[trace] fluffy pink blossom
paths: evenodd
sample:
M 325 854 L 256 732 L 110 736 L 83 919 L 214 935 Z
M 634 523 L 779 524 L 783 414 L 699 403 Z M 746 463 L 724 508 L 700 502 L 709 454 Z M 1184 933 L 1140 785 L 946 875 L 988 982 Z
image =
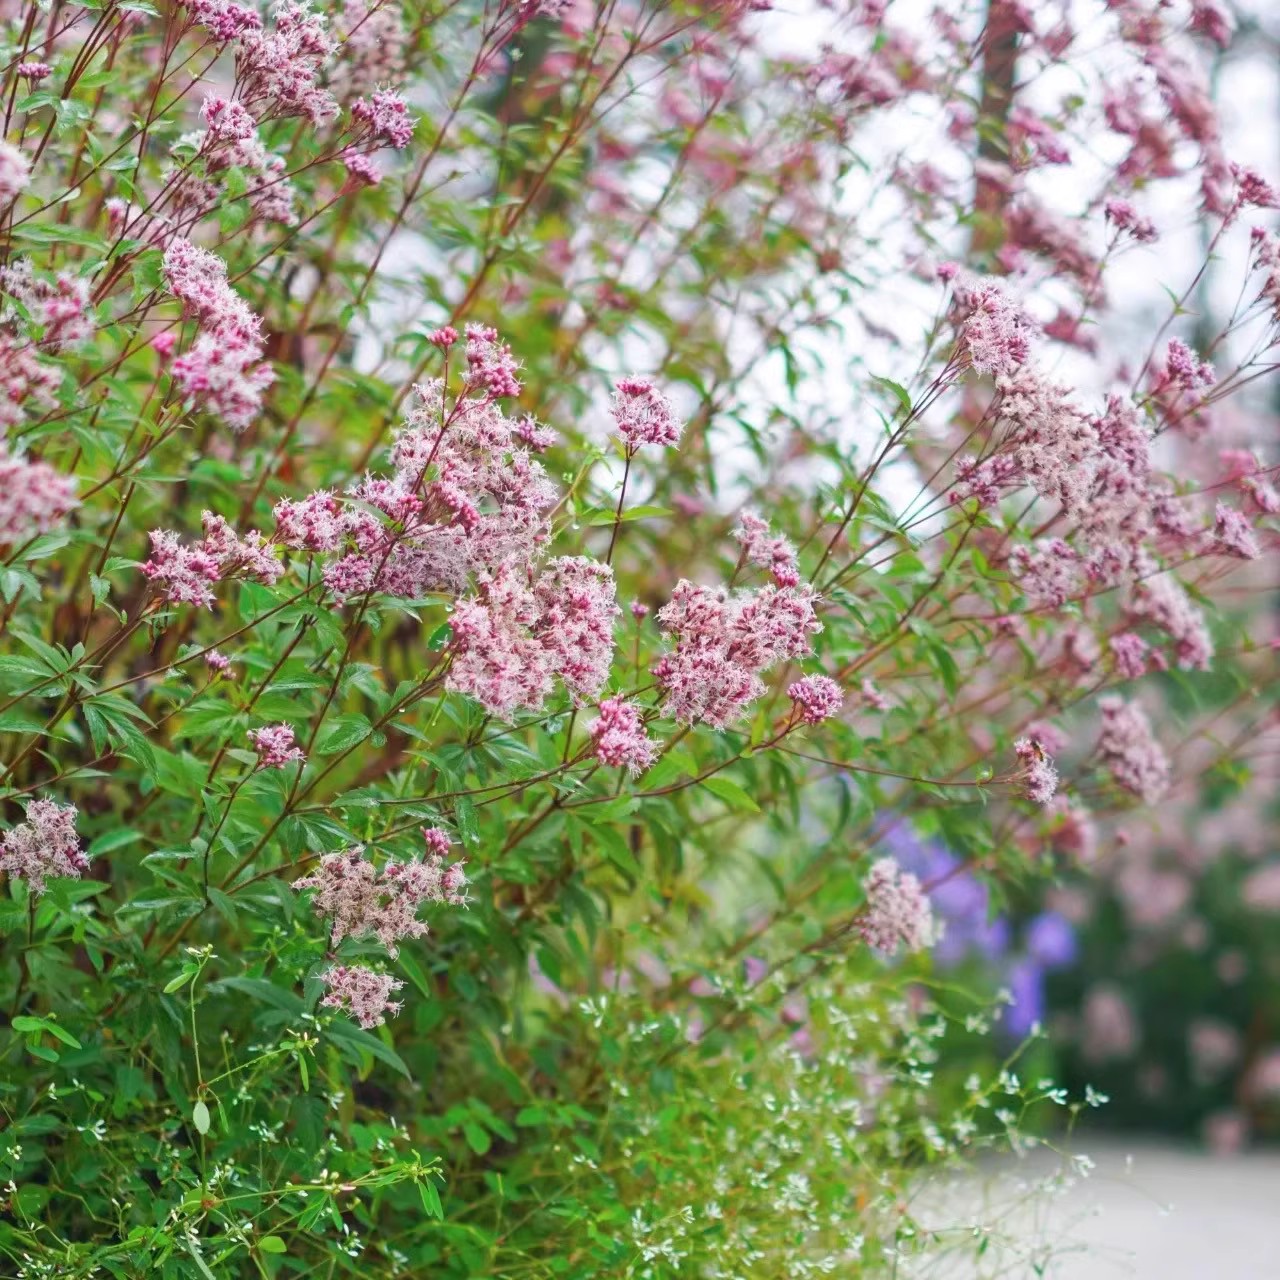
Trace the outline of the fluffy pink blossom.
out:
M 930 904 L 917 877 L 902 870 L 893 858 L 885 857 L 875 862 L 862 882 L 867 901 L 858 923 L 859 932 L 868 945 L 888 955 L 895 953 L 901 945 L 908 952 L 919 951 L 931 945 L 935 937 L 935 928 Z
M 460 862 L 446 868 L 442 855 L 430 848 L 426 857 L 405 862 L 387 861 L 379 871 L 364 855 L 364 847 L 358 845 L 346 851 L 325 855 L 314 872 L 293 882 L 296 890 L 312 889 L 315 914 L 331 918 L 331 943 L 336 948 L 344 938 L 374 935 L 393 957 L 401 940 L 425 935 L 429 927 L 416 916 L 421 906 L 427 903 L 461 905 L 465 902 L 466 879 Z
M 352 148 L 345 148 L 341 154 L 340 158 L 348 174 L 347 189 L 354 189 L 363 186 L 377 186 L 381 180 L 382 174 L 376 161 L 371 157 Z
M 11 828 L 0 839 L 0 870 L 13 879 L 25 880 L 33 897 L 44 893 L 47 879 L 54 877 L 78 878 L 88 869 L 89 859 L 82 850 L 75 828 L 78 812 L 75 806 L 62 806 L 47 799 L 34 799 L 27 803 L 25 822 Z
M 209 31 L 219 43 L 227 43 L 248 32 L 261 30 L 262 22 L 260 15 L 254 8 L 236 3 L 232 0 L 183 0 L 193 22 Z
M 391 999 L 392 993 L 403 988 L 403 982 L 389 975 L 360 966 L 333 965 L 319 976 L 329 990 L 320 1002 L 321 1006 L 347 1012 L 362 1028 L 369 1029 L 384 1023 L 387 1017 L 398 1015 L 403 1003 Z
M 364 133 L 376 141 L 397 149 L 404 149 L 411 141 L 415 125 L 414 119 L 409 115 L 405 101 L 400 94 L 390 90 L 376 90 L 369 99 L 359 98 L 350 107 L 351 117 L 364 127 Z
M 288 522 L 324 516 L 322 532 L 313 531 L 325 549 L 350 544 L 350 554 L 325 569 L 325 581 L 341 597 L 376 589 L 398 596 L 415 599 L 440 590 L 463 591 L 472 575 L 494 572 L 509 559 L 532 562 L 547 536 L 546 515 L 557 493 L 540 461 L 533 457 L 484 385 L 487 375 L 481 374 L 481 392 L 448 405 L 439 379 L 421 386 L 391 455 L 395 473 L 389 477 L 369 477 L 353 488 L 350 496 L 385 513 L 386 523 L 353 506 L 334 513 L 327 497 L 306 500 L 313 508 L 303 513 L 301 504 L 282 504 L 277 517 L 288 524 L 283 536 L 293 545 L 300 545 L 298 529 Z M 500 355 L 491 375 L 501 382 Z
M 629 377 L 617 381 L 613 395 L 611 412 L 618 431 L 630 452 L 646 445 L 677 447 L 684 428 L 667 397 L 645 378 Z
M 1167 572 L 1146 577 L 1136 585 L 1130 605 L 1134 612 L 1165 632 L 1174 642 L 1176 663 L 1183 670 L 1208 670 L 1214 653 L 1214 646 L 1202 611 L 1188 596 L 1175 574 Z
M 16 198 L 30 183 L 30 165 L 24 153 L 6 141 L 0 140 L 0 204 L 7 204 Z
M 534 629 L 545 653 L 551 671 L 562 680 L 576 703 L 598 696 L 608 678 L 614 647 L 614 622 L 621 612 L 616 603 L 616 588 L 611 567 L 586 557 L 561 557 L 550 561 L 537 581 L 533 594 L 539 613 Z
M 1218 554 L 1249 560 L 1259 558 L 1260 550 L 1248 518 L 1239 511 L 1220 501 L 1216 504 L 1212 540 L 1212 550 Z
M 652 670 L 664 692 L 666 712 L 684 724 L 702 721 L 720 729 L 740 717 L 765 689 L 759 674 L 777 663 L 810 655 L 809 637 L 822 629 L 814 609 L 815 597 L 810 587 L 780 588 L 772 584 L 754 592 L 731 593 L 681 580 L 657 616 L 665 634 L 676 637 L 676 647 L 660 659 Z
M 53 73 L 50 64 L 40 61 L 23 61 L 16 66 L 16 74 L 34 84 L 38 83 L 48 78 Z
M 260 343 L 237 330 L 220 330 L 201 333 L 192 348 L 174 360 L 171 369 L 175 382 L 197 407 L 221 418 L 235 431 L 244 431 L 260 413 L 264 394 L 276 378 L 271 365 L 260 361 L 263 353 Z
M 231 144 L 257 137 L 257 127 L 255 119 L 240 102 L 229 100 L 218 95 L 209 95 L 201 102 L 200 115 L 205 127 L 203 151 L 218 144 Z
M 1036 331 L 1035 323 L 1022 307 L 1010 299 L 995 281 L 969 277 L 963 274 L 956 277 L 954 288 L 955 301 L 961 316 L 960 345 L 974 371 L 996 377 L 1010 377 L 1028 358 L 1031 338 Z
M 1140 636 L 1132 632 L 1126 632 L 1110 637 L 1109 644 L 1117 673 L 1127 679 L 1138 679 L 1146 672 L 1149 646 Z
M 283 573 L 283 565 L 256 530 L 240 538 L 223 518 L 207 511 L 202 514 L 204 538 L 185 547 L 176 533 L 160 530 L 151 532 L 152 555 L 142 568 L 144 574 L 160 587 L 168 601 L 210 607 L 213 602 L 212 585 L 225 578 L 240 577 L 273 585 Z
M 808 675 L 789 685 L 787 692 L 803 723 L 816 724 L 837 714 L 843 704 L 844 697 L 843 692 L 837 682 L 828 677 L 820 675 Z
M 1028 598 L 1038 607 L 1059 608 L 1079 590 L 1080 555 L 1062 539 L 1042 539 L 1032 547 L 1016 546 L 1010 556 L 1010 568 Z
M 0 328 L 0 437 L 10 427 L 22 421 L 27 411 L 33 409 L 50 409 L 57 403 L 55 393 L 61 381 L 59 371 L 52 366 L 41 363 L 34 344 L 20 339 L 15 335 Z
M 406 39 L 400 5 L 389 0 L 345 0 L 336 25 L 342 44 L 333 76 L 333 86 L 343 99 L 354 93 L 367 92 L 371 86 L 400 83 L 406 71 Z
M 1117 231 L 1126 232 L 1138 243 L 1152 243 L 1159 237 L 1156 228 L 1151 220 L 1140 216 L 1129 202 L 1121 199 L 1113 199 L 1105 203 L 1105 219 L 1116 227 Z
M 486 390 L 492 398 L 514 398 L 519 396 L 522 388 L 517 376 L 519 367 L 508 344 L 502 342 L 496 328 L 470 323 L 466 328 L 466 341 L 467 379 L 469 387 Z
M 335 42 L 325 29 L 325 18 L 293 0 L 284 0 L 275 8 L 273 30 L 247 29 L 239 36 L 235 62 L 240 98 L 258 120 L 285 117 L 302 117 L 319 126 L 336 117 L 338 110 L 335 98 L 318 83 L 321 71 L 335 49 Z
M 213 649 L 204 654 L 206 666 L 217 676 L 227 674 L 231 666 L 230 659 L 217 650 Z
M 63 525 L 71 511 L 79 504 L 75 496 L 76 482 L 74 478 L 60 473 L 46 463 L 11 455 L 0 446 L 0 545 L 12 547 Z
M 1150 723 L 1141 707 L 1116 696 L 1101 699 L 1102 725 L 1098 748 L 1103 762 L 1119 786 L 1137 796 L 1147 805 L 1153 805 L 1160 800 L 1168 789 L 1170 770 L 1169 761 L 1152 734 Z
M 40 328 L 39 345 L 42 349 L 56 351 L 91 335 L 94 328 L 90 308 L 90 282 L 63 271 L 52 281 L 33 276 L 30 260 L 23 259 L 8 267 L 0 268 L 0 289 L 21 301 L 32 322 Z
M 553 687 L 553 677 L 548 655 L 532 631 L 540 610 L 523 572 L 511 561 L 479 575 L 477 595 L 459 603 L 450 620 L 453 634 L 453 655 L 445 687 L 474 697 L 491 714 L 507 720 L 518 710 L 539 711 Z
M 295 744 L 295 736 L 293 728 L 287 724 L 281 723 L 250 731 L 248 737 L 258 757 L 258 767 L 262 769 L 281 769 L 291 763 L 306 761 L 305 752 Z
M 558 436 L 554 430 L 541 424 L 531 415 L 524 415 L 512 426 L 512 435 L 534 453 L 541 454 L 556 444 Z
M 598 718 L 588 724 L 588 732 L 594 742 L 594 754 L 603 763 L 611 767 L 624 768 L 634 775 L 643 774 L 653 763 L 657 754 L 657 745 L 646 734 L 640 709 L 620 698 L 611 698 L 600 702 Z
M 276 526 L 276 540 L 285 546 L 312 551 L 332 551 L 338 549 L 350 534 L 350 525 L 338 500 L 329 491 L 317 491 L 300 501 L 281 499 L 273 510 Z
M 800 577 L 795 549 L 786 537 L 771 535 L 768 522 L 752 511 L 743 511 L 732 536 L 743 546 L 745 556 L 749 562 L 769 569 L 776 583 L 783 588 L 799 585 Z
M 1040 741 L 1032 738 L 1019 738 L 1014 745 L 1016 755 L 1022 767 L 1021 788 L 1026 797 L 1034 803 L 1043 807 L 1049 805 L 1057 790 L 1058 774 L 1053 762 Z
M 183 238 L 175 238 L 165 251 L 162 267 L 170 289 L 183 303 L 185 312 L 196 319 L 203 328 L 211 330 L 240 330 L 256 336 L 261 323 L 244 300 L 232 289 L 228 281 L 226 263 L 216 255 L 195 245 Z
M 1224 49 L 1230 44 L 1235 25 L 1234 17 L 1228 8 L 1218 0 L 1192 0 L 1191 8 L 1192 12 L 1191 30 L 1198 32 Z

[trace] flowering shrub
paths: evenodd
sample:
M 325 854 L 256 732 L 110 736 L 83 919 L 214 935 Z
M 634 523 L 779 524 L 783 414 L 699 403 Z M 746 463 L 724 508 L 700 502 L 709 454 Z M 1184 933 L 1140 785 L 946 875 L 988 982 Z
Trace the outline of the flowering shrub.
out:
M 1086 1105 L 1005 1062 L 962 1084 L 947 1063 L 948 1032 L 987 1026 L 981 1006 L 929 985 L 940 879 L 962 875 L 983 893 L 1102 848 L 1117 812 L 1167 804 L 1189 776 L 1181 746 L 1235 720 L 1220 761 L 1239 761 L 1273 711 L 1252 686 L 1272 652 L 1245 624 L 1276 547 L 1274 467 L 1249 434 L 1280 318 L 1274 190 L 1228 154 L 1204 67 L 1232 25 L 1216 1 L 1116 0 L 1095 10 L 949 0 L 914 28 L 878 0 L 819 7 L 803 49 L 766 3 L 348 0 L 338 11 L 216 0 L 3 3 L 0 570 L 4 1060 L 0 1118 L 5 1272 L 26 1276 L 892 1274 L 985 1237 L 918 1224 L 909 1205 L 926 1171 L 1020 1139 L 1029 1109 Z M 1173 290 L 1138 335 L 1107 284 L 1138 260 Z M 1186 324 L 1193 294 L 1219 260 L 1235 265 L 1240 302 L 1216 330 Z M 955 861 L 937 873 L 899 861 L 889 835 L 902 817 Z M 1207 234 L 1208 253 L 1164 251 L 1188 220 Z

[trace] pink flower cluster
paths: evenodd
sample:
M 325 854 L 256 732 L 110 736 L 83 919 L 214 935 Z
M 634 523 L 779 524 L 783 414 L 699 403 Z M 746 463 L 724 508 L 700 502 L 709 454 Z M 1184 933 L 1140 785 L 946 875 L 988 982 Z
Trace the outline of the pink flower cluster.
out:
M 634 775 L 643 774 L 653 763 L 657 754 L 657 746 L 646 734 L 640 709 L 620 698 L 610 698 L 599 703 L 599 717 L 588 725 L 588 732 L 594 743 L 594 754 L 603 764 L 617 768 L 624 768 Z
M 612 569 L 586 557 L 565 557 L 550 561 L 545 571 L 532 582 L 530 568 L 513 559 L 478 577 L 478 593 L 458 604 L 451 621 L 454 638 L 453 657 L 446 687 L 475 697 L 490 713 L 507 720 L 517 709 L 540 710 L 557 677 L 563 680 L 576 702 L 597 696 L 607 680 L 613 651 L 613 623 L 618 614 Z
M 342 42 L 340 60 L 333 73 L 331 85 L 342 98 L 367 90 L 368 86 L 398 84 L 406 73 L 406 39 L 400 5 L 379 0 L 345 0 L 336 27 Z
M 1154 738 L 1149 721 L 1140 707 L 1117 696 L 1110 696 L 1101 700 L 1102 726 L 1098 747 L 1103 762 L 1119 786 L 1138 797 L 1147 805 L 1153 805 L 1163 797 L 1169 785 L 1170 767 L 1167 757 Z
M 778 663 L 810 655 L 809 637 L 822 629 L 815 615 L 815 596 L 810 586 L 782 587 L 772 584 L 758 590 L 731 593 L 681 580 L 657 616 L 665 634 L 676 637 L 676 647 L 660 659 L 652 670 L 664 692 L 664 710 L 685 725 L 702 722 L 721 729 L 741 716 L 765 689 L 759 674 Z
M 903 871 L 892 857 L 884 857 L 875 862 L 862 882 L 867 901 L 858 923 L 858 931 L 869 946 L 887 955 L 895 953 L 900 946 L 909 952 L 923 950 L 934 943 L 936 933 L 931 907 L 917 876 Z
M 497 330 L 488 326 L 470 324 L 466 326 L 466 381 L 469 389 L 483 393 L 492 398 L 516 398 L 522 389 L 518 376 L 519 367 L 508 344 L 502 341 Z
M 32 343 L 19 338 L 5 329 L 0 329 L 0 435 L 23 420 L 26 412 L 32 409 L 50 409 L 57 403 L 55 394 L 60 382 L 59 371 L 41 362 Z
M 0 445 L 0 546 L 16 546 L 62 525 L 70 513 L 78 504 L 75 496 L 76 480 L 60 473 L 46 463 L 11 455 Z
M 203 156 L 208 174 L 216 175 L 231 167 L 246 171 L 248 185 L 245 193 L 257 215 L 267 221 L 293 226 L 297 220 L 294 205 L 295 194 L 291 183 L 283 176 L 285 162 L 283 158 L 270 154 L 259 139 L 255 119 L 240 102 L 213 96 L 205 98 L 201 108 L 201 116 L 206 125 L 205 131 L 196 138 L 198 154 Z M 209 192 L 209 211 L 223 198 L 215 186 Z
M 184 0 L 193 22 L 209 31 L 219 43 L 228 43 L 248 32 L 262 30 L 262 20 L 256 9 L 236 3 L 232 0 Z
M 24 153 L 9 142 L 0 140 L 0 204 L 6 205 L 12 202 L 30 183 L 30 165 Z
M 152 557 L 142 566 L 142 572 L 160 588 L 169 602 L 211 607 L 214 600 L 212 585 L 225 578 L 238 577 L 273 585 L 283 573 L 284 566 L 258 532 L 253 530 L 243 538 L 238 536 L 223 517 L 206 510 L 202 515 L 204 538 L 185 547 L 176 533 L 160 530 L 151 532 Z
M 328 989 L 320 1002 L 321 1006 L 347 1012 L 362 1028 L 369 1029 L 384 1023 L 387 1017 L 398 1015 L 403 1003 L 391 999 L 392 993 L 401 989 L 404 984 L 391 976 L 362 966 L 333 965 L 318 976 Z
M 331 918 L 331 945 L 337 947 L 345 937 L 375 936 L 394 958 L 401 940 L 423 936 L 429 929 L 416 915 L 424 903 L 464 905 L 466 882 L 463 862 L 446 865 L 434 838 L 429 835 L 427 856 L 405 862 L 387 861 L 379 871 L 365 858 L 363 845 L 324 856 L 315 872 L 294 882 L 295 890 L 312 889 L 315 914 Z
M 215 255 L 177 237 L 164 254 L 163 268 L 171 290 L 184 304 L 184 309 L 200 323 L 200 332 L 192 348 L 172 363 L 174 381 L 198 406 L 223 419 L 236 431 L 245 430 L 260 410 L 264 393 L 275 379 L 270 365 L 262 361 L 263 351 L 260 320 L 228 284 L 226 264 Z
M 1048 806 L 1057 791 L 1058 773 L 1043 745 L 1037 738 L 1019 738 L 1014 745 L 1016 755 L 1022 767 L 1021 786 L 1024 795 L 1034 803 L 1043 807 Z
M 795 549 L 786 537 L 771 535 L 768 522 L 752 511 L 743 511 L 732 536 L 743 546 L 745 556 L 749 562 L 769 569 L 779 587 L 793 587 L 799 584 L 800 576 Z
M 321 71 L 337 46 L 325 28 L 325 18 L 292 0 L 285 0 L 274 8 L 274 29 L 267 33 L 260 25 L 247 27 L 237 36 L 236 73 L 240 99 L 258 120 L 301 116 L 315 125 L 322 125 L 339 114 L 336 100 L 320 83 Z
M 514 366 L 496 343 L 477 337 L 468 346 L 479 358 L 471 367 L 480 394 L 446 402 L 444 384 L 437 380 L 417 388 L 417 399 L 391 453 L 395 472 L 389 477 L 367 477 L 349 492 L 363 506 L 346 506 L 327 491 L 318 492 L 299 502 L 282 500 L 275 509 L 277 537 L 284 545 L 314 552 L 344 552 L 324 570 L 325 584 L 341 598 L 375 590 L 414 600 L 440 590 L 462 591 L 473 574 L 493 573 L 510 558 L 531 562 L 546 536 L 546 513 L 555 501 L 555 490 L 545 471 L 494 398 L 491 387 L 511 385 Z M 366 508 L 383 513 L 381 521 Z
M 1010 299 L 996 282 L 947 271 L 943 273 L 946 278 L 954 277 L 953 292 L 960 319 L 960 346 L 974 371 L 996 377 L 1011 377 L 1028 358 L 1031 338 L 1038 331 L 1035 322 L 1021 306 Z
M 376 90 L 369 99 L 359 98 L 350 107 L 351 117 L 363 127 L 365 136 L 373 141 L 398 149 L 404 149 L 412 139 L 415 122 L 408 112 L 406 104 L 400 94 L 390 90 Z
M 1104 211 L 1106 220 L 1116 227 L 1117 231 L 1126 233 L 1139 243 L 1152 243 L 1159 237 L 1156 228 L 1152 221 L 1139 215 L 1128 201 L 1120 199 L 1114 199 L 1106 202 Z
M 39 326 L 39 346 L 45 350 L 56 351 L 91 335 L 94 327 L 90 307 L 90 282 L 62 271 L 53 282 L 34 277 L 29 260 L 23 259 L 13 265 L 0 269 L 0 289 L 19 300 L 35 325 Z
M 648 380 L 636 376 L 619 380 L 615 385 L 611 411 L 619 434 L 632 454 L 644 445 L 674 447 L 679 444 L 683 427 L 667 397 Z
M 54 877 L 78 878 L 88 869 L 89 860 L 82 850 L 75 826 L 78 814 L 75 806 L 61 806 L 50 800 L 36 799 L 28 802 L 25 822 L 10 829 L 0 839 L 0 870 L 12 878 L 26 880 L 33 896 L 44 893 L 47 879 Z
M 258 767 L 262 769 L 280 769 L 291 763 L 305 761 L 305 752 L 295 744 L 295 736 L 293 728 L 287 724 L 282 723 L 250 731 L 248 737 L 259 758 Z
M 802 721 L 807 724 L 817 724 L 837 714 L 843 704 L 844 697 L 840 686 L 831 678 L 820 675 L 812 675 L 803 677 L 789 686 L 787 692 Z

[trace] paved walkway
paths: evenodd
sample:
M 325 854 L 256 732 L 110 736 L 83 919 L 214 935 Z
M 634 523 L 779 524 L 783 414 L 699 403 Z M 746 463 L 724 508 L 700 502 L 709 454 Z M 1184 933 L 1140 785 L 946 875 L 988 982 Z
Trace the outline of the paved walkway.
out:
M 1038 1181 L 1063 1166 L 1061 1160 L 1043 1153 L 1024 1161 L 1005 1161 L 956 1190 L 958 1195 L 929 1196 L 931 1222 L 953 1227 L 970 1220 L 993 1228 L 1002 1241 L 981 1264 L 971 1261 L 936 1272 L 950 1280 L 1043 1276 L 1057 1280 L 1280 1280 L 1280 1153 L 1219 1157 L 1143 1142 L 1126 1143 L 1082 1137 L 1074 1141 L 1073 1150 L 1089 1153 L 1096 1167 L 1053 1198 L 1031 1192 Z

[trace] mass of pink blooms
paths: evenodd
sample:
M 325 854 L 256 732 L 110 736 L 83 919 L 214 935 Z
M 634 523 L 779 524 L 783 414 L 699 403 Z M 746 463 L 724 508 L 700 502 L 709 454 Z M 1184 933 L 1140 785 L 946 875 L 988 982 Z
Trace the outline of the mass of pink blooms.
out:
M 900 949 L 910 952 L 922 950 L 935 941 L 936 929 L 930 902 L 918 878 L 912 873 L 904 872 L 892 857 L 884 857 L 873 863 L 863 882 L 866 905 L 858 921 L 858 929 L 867 945 L 887 955 L 892 955 Z
M 76 831 L 77 809 L 73 806 L 64 806 L 47 799 L 33 799 L 26 806 L 26 821 L 10 828 L 0 838 L 0 870 L 12 878 L 26 881 L 33 896 L 43 894 L 49 878 L 66 877 L 79 878 L 89 867 L 89 858 L 83 851 Z

